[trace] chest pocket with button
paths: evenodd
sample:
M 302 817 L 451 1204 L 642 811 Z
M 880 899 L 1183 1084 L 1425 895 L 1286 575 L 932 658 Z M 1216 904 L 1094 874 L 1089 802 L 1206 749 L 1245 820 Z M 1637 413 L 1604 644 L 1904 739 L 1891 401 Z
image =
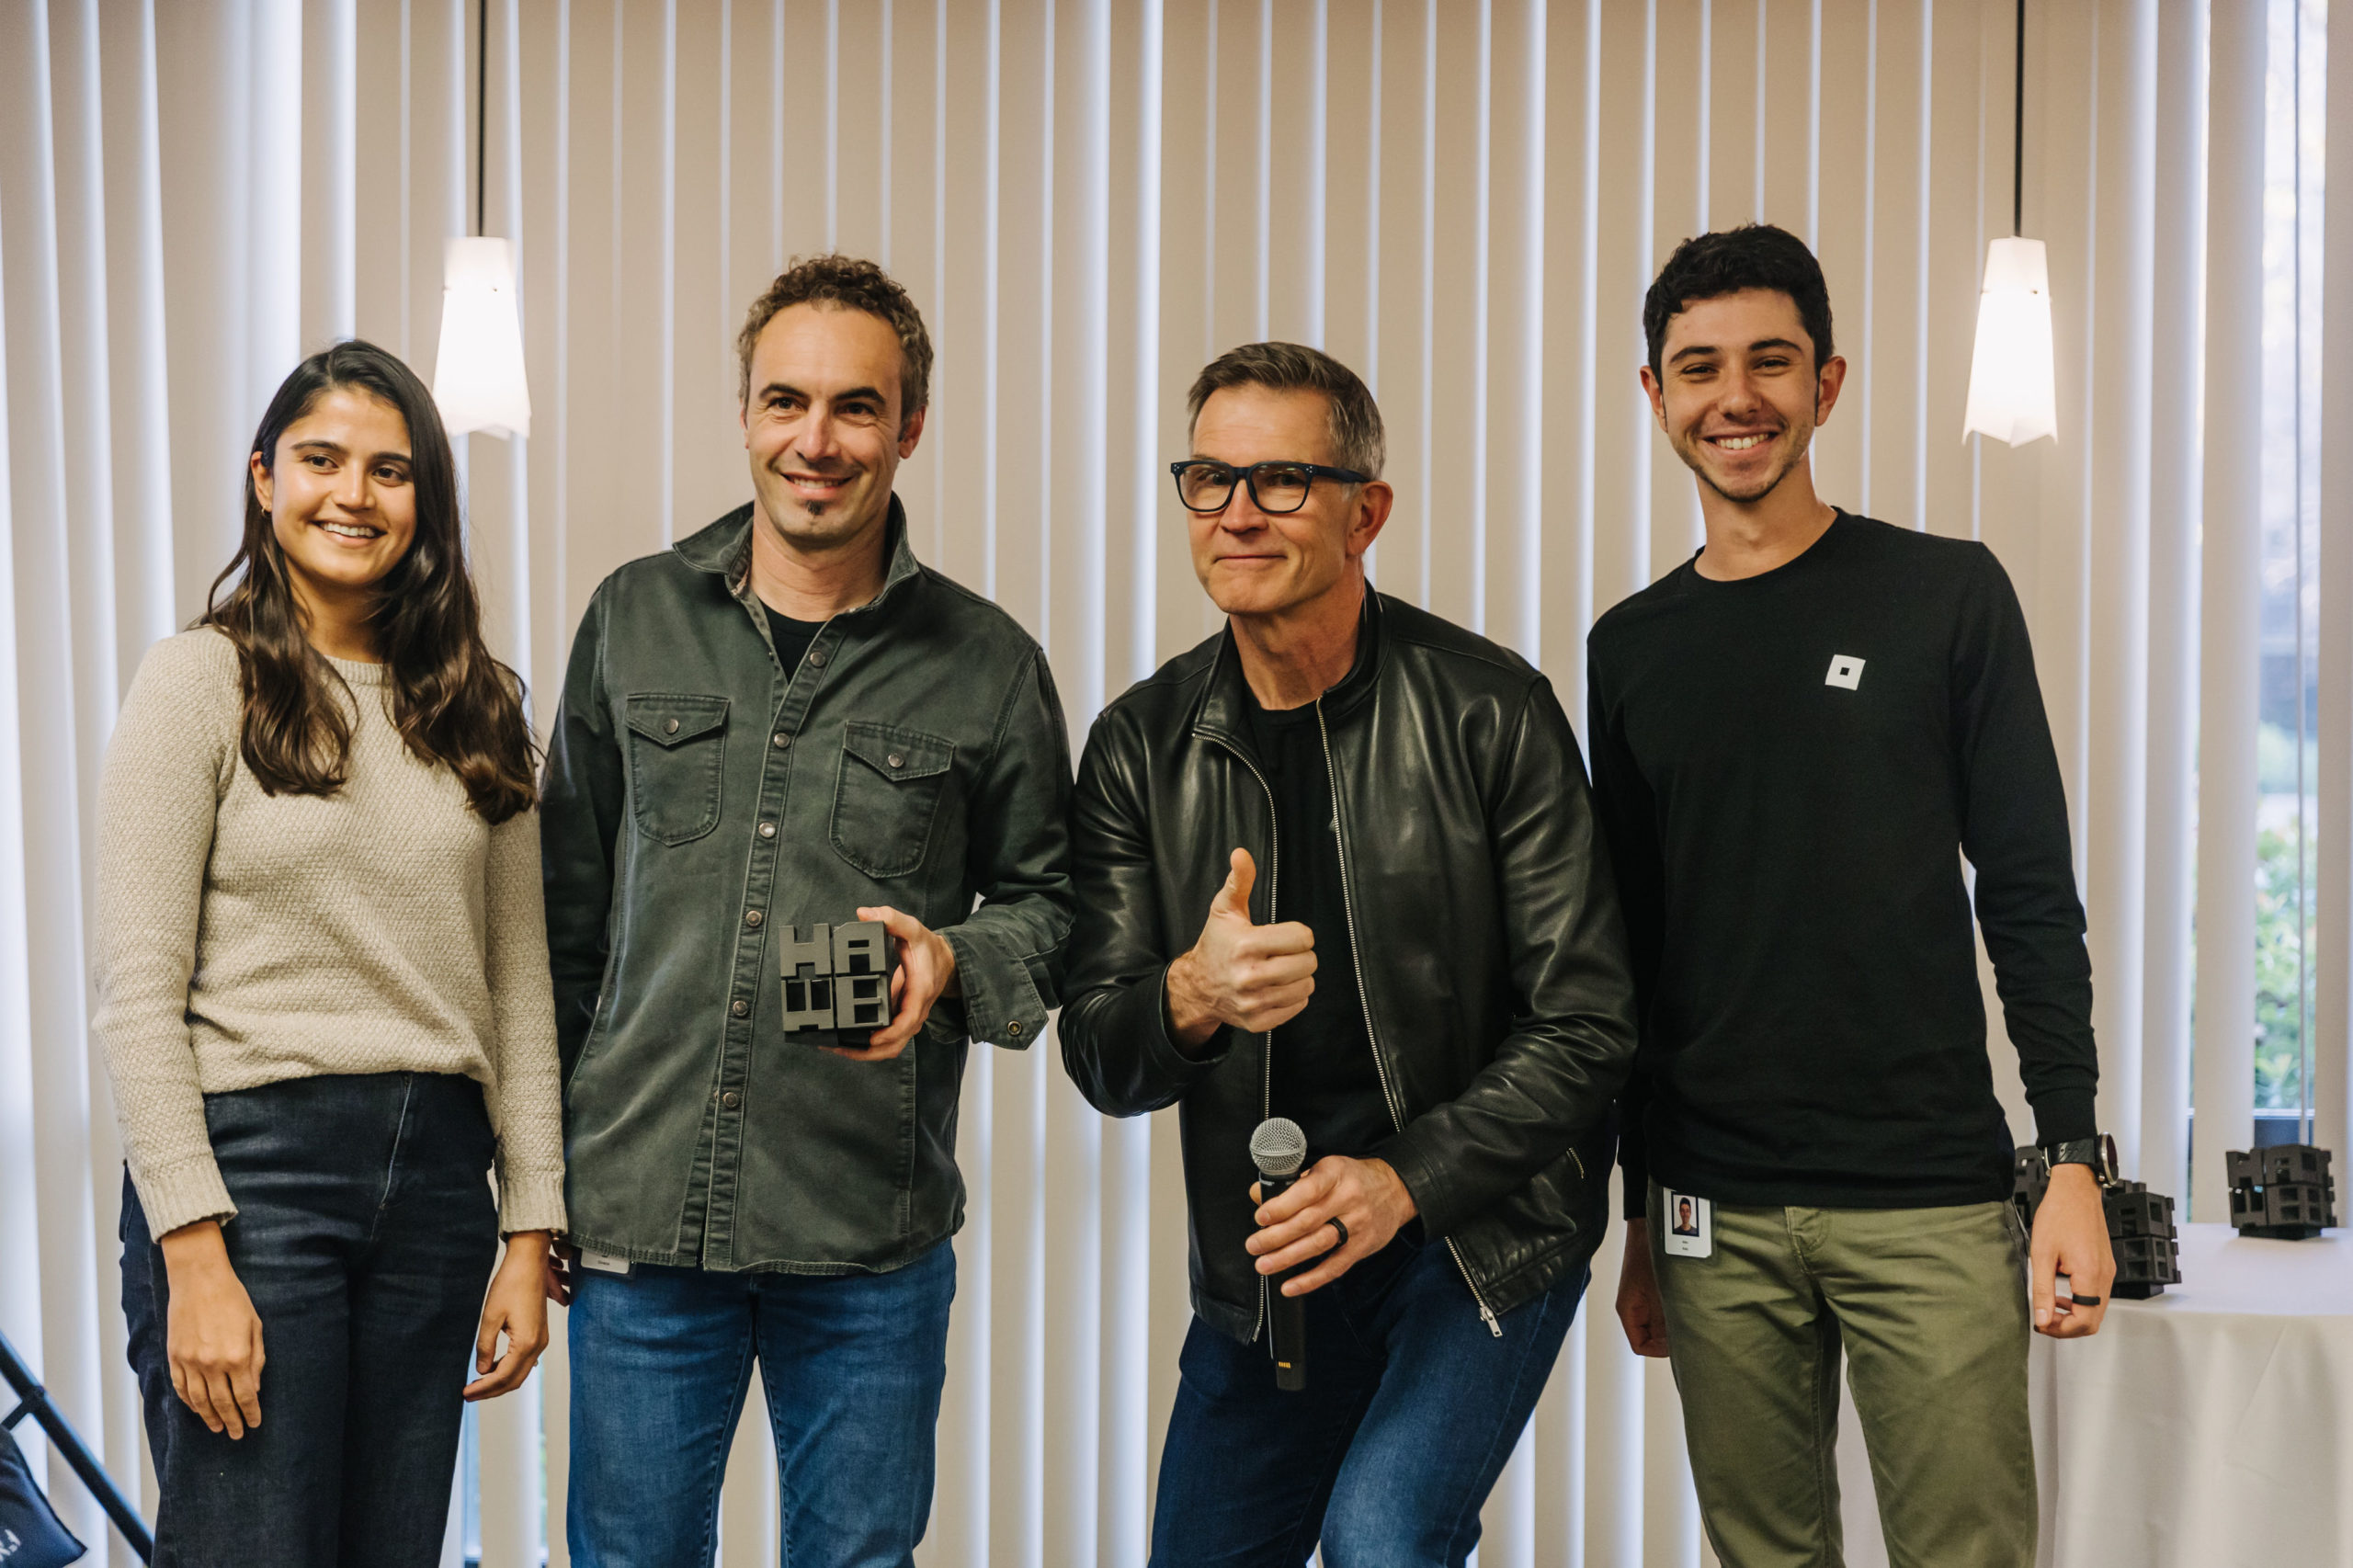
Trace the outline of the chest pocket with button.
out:
M 719 822 L 728 698 L 716 695 L 643 693 L 626 698 L 630 790 L 635 820 L 642 834 L 665 845 L 679 845 L 710 833 Z
M 922 867 L 951 769 L 955 748 L 951 742 L 904 727 L 865 722 L 846 724 L 829 834 L 835 852 L 851 866 L 874 878 L 904 877 Z

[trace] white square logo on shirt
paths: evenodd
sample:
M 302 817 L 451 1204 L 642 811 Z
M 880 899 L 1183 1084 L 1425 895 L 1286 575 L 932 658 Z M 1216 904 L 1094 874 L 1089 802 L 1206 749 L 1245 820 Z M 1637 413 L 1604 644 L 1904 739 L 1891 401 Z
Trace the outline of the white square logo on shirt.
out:
M 1852 690 L 1858 689 L 1865 664 L 1863 659 L 1850 655 L 1839 654 L 1832 658 L 1824 684 Z

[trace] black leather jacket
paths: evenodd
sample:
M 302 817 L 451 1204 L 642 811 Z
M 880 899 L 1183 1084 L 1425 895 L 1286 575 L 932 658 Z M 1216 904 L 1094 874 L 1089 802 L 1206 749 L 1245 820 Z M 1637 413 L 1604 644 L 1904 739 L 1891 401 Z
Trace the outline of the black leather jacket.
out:
M 1369 594 L 1370 678 L 1323 713 L 1357 972 L 1323 969 L 1318 983 L 1358 985 L 1395 1134 L 1378 1149 L 1413 1194 L 1427 1237 L 1446 1241 L 1489 1323 L 1589 1260 L 1605 1226 L 1612 1102 L 1635 1052 L 1634 1010 L 1622 930 L 1574 733 L 1547 680 L 1515 653 L 1400 601 Z M 1238 1339 L 1255 1338 L 1264 1298 L 1245 1243 L 1253 1227 L 1247 1138 L 1267 1111 L 1269 1037 L 1225 1029 L 1207 1054 L 1188 1056 L 1169 1037 L 1163 995 L 1166 965 L 1195 940 L 1236 846 L 1258 859 L 1253 918 L 1275 921 L 1282 874 L 1270 797 L 1247 737 L 1245 688 L 1229 633 L 1220 633 L 1125 693 L 1096 721 L 1080 768 L 1073 835 L 1078 903 L 1060 1032 L 1066 1066 L 1092 1105 L 1126 1116 L 1178 1104 L 1191 1224 L 1193 1306 L 1206 1322 Z

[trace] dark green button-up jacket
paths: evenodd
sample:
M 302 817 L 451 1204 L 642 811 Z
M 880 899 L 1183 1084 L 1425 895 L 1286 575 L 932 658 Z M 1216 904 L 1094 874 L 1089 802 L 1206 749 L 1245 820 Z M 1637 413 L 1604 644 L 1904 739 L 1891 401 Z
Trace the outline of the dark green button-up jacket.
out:
M 1008 614 L 915 561 L 893 498 L 886 584 L 873 602 L 828 620 L 796 671 L 779 668 L 764 612 L 745 580 L 754 514 L 747 505 L 661 554 L 625 564 L 597 588 L 574 644 L 548 757 L 541 817 L 548 924 L 564 1082 L 567 1197 L 574 1242 L 643 1263 L 828 1274 L 895 1268 L 959 1227 L 964 1193 L 953 1150 L 967 1040 L 1025 1049 L 1047 1025 L 1073 913 L 1066 820 L 1072 774 L 1064 721 L 1042 651 Z M 857 907 L 887 903 L 938 930 L 956 953 L 961 986 L 895 1062 L 851 1062 L 780 1030 L 779 927 L 855 920 Z

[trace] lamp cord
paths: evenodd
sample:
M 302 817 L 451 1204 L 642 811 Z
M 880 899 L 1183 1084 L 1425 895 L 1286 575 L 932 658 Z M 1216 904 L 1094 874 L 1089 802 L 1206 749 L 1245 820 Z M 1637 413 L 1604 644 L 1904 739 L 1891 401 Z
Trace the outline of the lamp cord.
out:
M 475 10 L 475 49 L 473 52 L 473 236 L 483 239 L 483 204 L 489 197 L 489 181 L 483 177 L 489 164 L 489 0 L 481 0 Z M 2026 5 L 2026 0 L 2018 0 L 2018 5 Z
M 2014 105 L 2014 141 L 2013 235 L 2022 235 L 2023 116 L 2026 33 L 2026 0 L 2018 0 L 2016 10 L 2016 33 Z

